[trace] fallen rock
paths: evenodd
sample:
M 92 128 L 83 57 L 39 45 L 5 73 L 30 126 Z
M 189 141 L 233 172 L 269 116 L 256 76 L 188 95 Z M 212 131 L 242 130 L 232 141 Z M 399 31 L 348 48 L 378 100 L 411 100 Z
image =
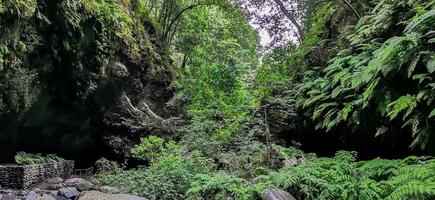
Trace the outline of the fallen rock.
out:
M 72 186 L 82 181 L 85 181 L 85 179 L 79 178 L 70 178 L 68 179 L 67 179 L 63 182 L 65 185 Z
M 4 194 L 6 195 L 2 195 L 0 196 L 1 198 L 0 199 L 3 200 L 17 200 L 17 196 L 10 195 Z
M 148 200 L 145 198 L 127 194 L 108 194 L 97 191 L 85 191 L 87 192 L 82 192 L 78 200 Z
M 307 162 L 307 159 L 303 157 L 299 158 L 295 157 L 293 157 L 289 159 L 285 159 L 284 161 L 284 165 L 288 167 L 293 167 L 298 165 L 303 164 Z
M 6 189 L 8 190 L 3 190 L 0 192 L 9 196 L 15 196 L 19 195 L 20 192 L 16 190 Z
M 72 187 L 67 187 L 69 188 L 62 188 L 58 190 L 60 196 L 62 196 L 69 199 L 79 196 L 79 193 L 76 188 Z
M 8 189 L 3 192 L 9 194 L 15 193 L 14 192 L 14 191 L 10 189 Z
M 56 190 L 48 192 L 50 193 L 50 195 L 54 196 L 58 196 L 58 191 Z
M 80 191 L 85 191 L 90 190 L 92 189 L 94 185 L 91 182 L 83 180 L 84 181 L 81 181 L 75 184 L 74 187 L 78 189 Z
M 37 200 L 57 200 L 55 198 L 47 194 L 46 194 L 42 195 L 42 196 L 37 198 Z
M 36 191 L 37 190 L 57 190 L 63 187 L 64 187 L 62 183 L 56 184 L 52 184 L 44 181 L 44 182 L 39 183 L 34 186 L 34 191 L 38 193 L 40 192 Z
M 49 190 L 57 190 L 63 187 L 63 185 L 61 184 L 50 184 L 46 186 L 46 189 Z M 44 189 L 43 187 L 42 189 Z
M 296 200 L 291 194 L 285 191 L 277 189 L 268 189 L 264 191 L 263 190 L 261 197 L 262 195 L 262 200 Z
M 95 178 L 96 177 L 91 177 L 89 180 L 92 184 L 97 185 L 101 184 L 100 183 L 99 179 Z
M 71 178 L 67 179 L 63 182 L 65 185 L 72 186 L 82 181 L 86 181 L 82 178 Z
M 54 177 L 56 178 L 51 178 L 46 180 L 47 183 L 52 184 L 59 184 L 63 182 L 64 180 L 63 179 L 59 177 Z
M 26 200 L 38 200 L 36 199 L 40 196 L 34 191 L 30 191 L 32 192 L 29 192 L 26 198 Z
M 19 192 L 18 195 L 23 196 L 27 196 L 28 195 L 28 191 L 24 190 L 23 190 Z M 0 197 L 0 199 L 1 199 L 1 198 Z
M 118 188 L 107 186 L 102 186 L 100 189 L 101 192 L 105 193 L 114 194 L 118 194 L 120 192 Z

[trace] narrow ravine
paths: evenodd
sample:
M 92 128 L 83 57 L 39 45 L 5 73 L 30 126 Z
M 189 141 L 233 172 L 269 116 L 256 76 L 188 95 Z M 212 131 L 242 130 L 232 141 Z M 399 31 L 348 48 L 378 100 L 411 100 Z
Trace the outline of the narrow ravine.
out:
M 435 2 L 431 0 L 337 0 L 331 1 L 297 0 L 1 0 L 0 5 L 0 199 L 53 200 L 124 199 L 175 200 L 229 199 L 242 200 L 272 200 L 435 199 L 435 82 L 435 29 Z

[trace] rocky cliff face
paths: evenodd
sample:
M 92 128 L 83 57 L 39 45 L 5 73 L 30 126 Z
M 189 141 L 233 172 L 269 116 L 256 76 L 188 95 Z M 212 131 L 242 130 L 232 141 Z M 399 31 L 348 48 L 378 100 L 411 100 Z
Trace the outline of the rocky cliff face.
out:
M 6 159 L 17 150 L 24 149 L 45 152 L 69 152 L 63 155 L 71 158 L 86 157 L 89 151 L 95 152 L 95 156 L 102 152 L 113 149 L 113 153 L 121 157 L 125 156 L 128 148 L 140 136 L 156 132 L 165 132 L 166 123 L 171 120 L 164 120 L 174 115 L 166 105 L 173 94 L 170 84 L 177 74 L 171 60 L 165 51 L 159 39 L 159 32 L 148 19 L 140 0 L 127 0 L 120 4 L 79 0 L 29 0 L 17 2 L 10 0 L 0 2 L 0 132 L 1 159 Z M 112 147 L 106 149 L 105 145 Z

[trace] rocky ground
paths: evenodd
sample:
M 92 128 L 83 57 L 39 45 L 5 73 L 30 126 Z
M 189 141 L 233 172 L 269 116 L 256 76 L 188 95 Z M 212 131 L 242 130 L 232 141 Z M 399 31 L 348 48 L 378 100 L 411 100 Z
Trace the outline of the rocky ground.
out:
M 120 192 L 117 188 L 106 186 L 97 186 L 99 185 L 97 180 L 93 178 L 88 179 L 78 178 L 70 178 L 65 180 L 61 178 L 58 177 L 54 178 L 48 179 L 41 183 L 35 185 L 28 189 L 16 190 L 12 189 L 0 188 L 0 199 L 3 200 L 73 200 L 122 200 L 146 200 L 146 198 L 125 194 L 120 194 Z
M 116 187 L 103 186 L 99 186 L 98 180 L 94 178 L 87 179 L 79 178 L 70 178 L 65 180 L 61 178 L 58 177 L 54 178 L 48 179 L 41 183 L 34 185 L 32 188 L 19 190 L 0 188 L 0 200 L 148 200 L 145 198 L 127 194 L 122 194 Z M 288 193 L 284 191 L 276 189 L 267 189 L 262 194 L 262 200 L 295 200 L 295 198 Z

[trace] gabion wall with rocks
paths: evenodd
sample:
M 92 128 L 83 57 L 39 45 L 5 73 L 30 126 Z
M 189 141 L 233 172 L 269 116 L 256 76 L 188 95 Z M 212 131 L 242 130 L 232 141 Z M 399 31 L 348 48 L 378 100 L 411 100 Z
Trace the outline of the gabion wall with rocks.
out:
M 0 187 L 19 188 L 26 188 L 33 184 L 41 182 L 46 179 L 56 177 L 68 178 L 73 175 L 74 169 L 74 161 L 67 160 L 62 162 L 41 164 L 34 165 L 14 166 L 0 166 Z

